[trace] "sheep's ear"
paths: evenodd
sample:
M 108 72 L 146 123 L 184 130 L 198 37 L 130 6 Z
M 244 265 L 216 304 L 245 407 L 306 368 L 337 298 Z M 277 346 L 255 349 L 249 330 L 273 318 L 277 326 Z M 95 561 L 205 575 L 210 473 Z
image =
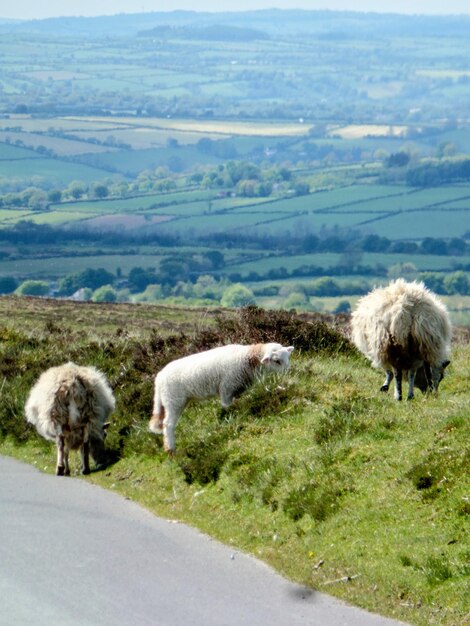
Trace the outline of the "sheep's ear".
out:
M 445 369 L 447 368 L 450 363 L 450 360 L 447 360 L 442 363 L 442 368 Z
M 294 351 L 294 346 L 290 346 L 285 348 L 286 350 L 289 354 L 292 353 L 293 349 Z
M 269 355 L 265 355 L 261 360 L 261 364 L 265 364 L 269 363 L 272 359 L 273 358 Z

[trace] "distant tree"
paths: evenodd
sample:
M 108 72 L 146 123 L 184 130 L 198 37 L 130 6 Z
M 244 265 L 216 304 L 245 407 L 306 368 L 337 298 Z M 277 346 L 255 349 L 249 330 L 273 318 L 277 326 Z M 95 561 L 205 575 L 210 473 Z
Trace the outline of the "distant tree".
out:
M 244 285 L 237 283 L 226 288 L 222 296 L 221 301 L 222 306 L 227 307 L 241 307 L 257 303 L 252 291 Z
M 60 295 L 68 296 L 74 294 L 78 289 L 85 288 L 95 290 L 101 286 L 109 284 L 115 281 L 113 274 L 103 268 L 88 268 L 79 272 L 66 275 L 66 276 L 59 281 L 58 290 Z
M 94 197 L 101 199 L 105 198 L 109 195 L 109 191 L 108 186 L 102 183 L 95 183 L 92 188 L 92 190 Z
M 85 194 L 87 190 L 87 186 L 84 182 L 80 181 L 72 181 L 69 185 L 67 189 L 68 194 L 72 196 L 75 200 L 80 198 Z
M 86 288 L 81 288 L 80 293 L 80 297 L 82 301 L 89 301 L 92 299 L 93 293 L 92 289 L 85 287 Z
M 204 137 L 200 139 L 199 139 L 196 145 L 197 150 L 204 154 L 210 154 L 213 152 L 214 146 L 214 141 L 209 138 Z
M 18 281 L 14 277 L 10 276 L 0 276 L 0 294 L 6 294 L 13 293 L 18 286 Z
M 427 237 L 423 239 L 420 246 L 422 254 L 439 255 L 447 255 L 447 242 L 443 239 Z
M 221 286 L 219 282 L 211 275 L 200 275 L 193 288 L 193 292 L 195 297 L 202 298 L 208 298 L 213 300 L 217 300 L 220 298 Z
M 40 210 L 44 209 L 47 205 L 48 200 L 47 195 L 44 191 L 40 190 L 36 190 L 35 192 L 31 194 L 28 201 L 28 205 L 31 209 L 36 210 Z
M 470 282 L 468 276 L 465 272 L 461 271 L 457 271 L 452 273 L 445 276 L 444 281 L 444 285 L 446 292 L 450 295 L 466 295 L 470 294 Z
M 445 141 L 438 144 L 436 155 L 439 158 L 443 158 L 453 156 L 457 153 L 458 149 L 455 143 L 449 141 Z
M 59 202 L 62 198 L 62 191 L 59 189 L 53 189 L 48 192 L 47 197 L 48 201 L 54 203 Z
M 467 249 L 467 245 L 465 239 L 461 238 L 452 238 L 447 245 L 447 250 L 449 255 L 453 255 L 460 256 L 465 254 Z
M 145 290 L 148 285 L 152 284 L 156 284 L 158 282 L 155 270 L 151 269 L 145 269 L 141 267 L 135 267 L 130 270 L 128 277 L 128 281 L 129 287 L 133 292 L 140 292 Z
M 299 196 L 308 195 L 310 192 L 310 186 L 307 182 L 299 181 L 295 183 L 294 182 L 293 190 L 295 193 L 295 195 Z
M 302 248 L 304 252 L 309 253 L 314 252 L 318 249 L 319 243 L 319 239 L 316 235 L 310 234 L 305 237 L 305 238 L 302 244 Z
M 385 165 L 388 167 L 403 167 L 407 165 L 410 161 L 410 155 L 406 152 L 401 151 L 391 154 L 385 161 Z
M 436 272 L 424 272 L 419 275 L 419 279 L 423 282 L 427 288 L 436 293 L 441 294 L 445 294 L 446 290 L 444 286 L 444 275 Z
M 389 251 L 392 253 L 397 253 L 416 254 L 419 250 L 419 246 L 416 242 L 400 241 L 396 241 L 391 244 Z
M 16 293 L 19 295 L 40 296 L 44 296 L 48 295 L 50 290 L 50 286 L 48 282 L 37 280 L 26 280 L 17 288 Z
M 149 284 L 144 291 L 132 297 L 132 301 L 137 302 L 153 302 L 161 299 L 165 297 L 165 295 L 161 285 L 157 284 Z
M 307 297 L 306 297 L 305 293 L 299 292 L 293 292 L 284 300 L 283 307 L 285 309 L 304 309 L 308 306 L 309 302 Z
M 362 240 L 361 245 L 362 250 L 366 252 L 383 252 L 387 251 L 390 247 L 391 241 L 387 238 L 373 234 L 367 236 Z
M 114 288 L 110 285 L 105 285 L 100 287 L 93 292 L 92 299 L 93 302 L 101 303 L 106 302 L 117 302 L 117 293 Z
M 337 281 L 329 277 L 322 277 L 314 281 L 311 287 L 311 291 L 313 295 L 318 296 L 337 296 L 341 294 L 341 289 Z
M 186 261 L 177 257 L 169 257 L 162 260 L 160 264 L 159 271 L 160 282 L 174 284 L 180 280 L 184 280 L 187 279 L 189 271 L 188 265 Z
M 340 300 L 337 305 L 333 311 L 333 313 L 349 313 L 351 310 L 351 306 L 349 301 L 347 300 Z
M 404 262 L 393 265 L 388 268 L 388 276 L 393 279 L 403 277 L 401 278 L 411 279 L 415 277 L 417 273 L 417 268 L 413 263 L 409 262 Z
M 221 269 L 224 265 L 224 255 L 220 251 L 214 250 L 204 252 L 203 256 L 210 261 L 211 265 L 214 270 Z

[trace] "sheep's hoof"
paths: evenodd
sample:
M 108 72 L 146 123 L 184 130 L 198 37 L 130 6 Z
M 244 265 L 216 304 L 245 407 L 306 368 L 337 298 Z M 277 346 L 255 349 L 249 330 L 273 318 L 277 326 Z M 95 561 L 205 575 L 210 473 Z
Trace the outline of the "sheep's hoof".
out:
M 90 468 L 83 468 L 81 472 L 83 474 L 81 475 L 86 475 L 90 474 Z
M 389 385 L 385 384 L 381 386 L 380 391 L 383 392 L 388 392 L 389 388 Z
M 65 467 L 63 466 L 57 466 L 56 471 L 56 475 L 59 476 L 63 476 L 65 473 Z
M 407 401 L 410 401 L 414 399 L 414 395 L 409 396 L 407 397 Z
M 70 476 L 70 469 L 66 469 L 64 473 L 65 476 Z

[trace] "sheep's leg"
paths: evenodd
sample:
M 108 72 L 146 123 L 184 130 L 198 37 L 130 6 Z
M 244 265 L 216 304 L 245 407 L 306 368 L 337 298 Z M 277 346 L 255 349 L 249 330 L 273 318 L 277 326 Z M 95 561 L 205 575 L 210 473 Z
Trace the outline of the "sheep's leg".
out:
M 431 391 L 435 391 L 435 384 L 432 373 L 431 367 L 429 363 L 430 362 L 424 362 L 423 366 L 424 368 L 425 376 L 428 384 Z
M 416 373 L 416 368 L 415 370 L 411 370 L 409 371 L 408 380 L 408 391 L 407 400 L 412 400 L 414 397 L 414 388 Z
M 64 435 L 57 435 L 56 439 L 57 449 L 57 458 L 56 471 L 56 475 L 63 476 L 65 472 L 64 455 Z
M 394 369 L 393 373 L 395 377 L 395 399 L 401 402 L 402 398 L 402 377 L 403 373 L 401 369 Z
M 69 476 L 70 474 L 69 459 L 69 448 L 66 440 L 65 439 L 64 448 L 64 474 L 65 476 Z
M 165 416 L 165 409 L 163 405 L 161 405 L 158 412 L 154 412 L 150 420 L 149 425 L 149 430 L 156 434 L 162 434 L 163 432 Z
M 81 472 L 85 475 L 90 474 L 89 457 L 90 445 L 88 440 L 84 441 L 80 448 L 81 460 Z
M 384 382 L 379 391 L 386 392 L 390 389 L 389 388 L 390 384 L 393 378 L 393 372 L 390 370 L 386 370 L 386 377 Z
M 223 409 L 227 409 L 228 408 L 232 405 L 233 401 L 233 395 L 231 394 L 226 393 L 222 393 L 220 397 L 221 404 Z
M 166 414 L 163 424 L 163 442 L 165 451 L 172 455 L 175 451 L 175 430 L 180 416 L 184 407 L 179 407 L 171 406 L 167 407 Z

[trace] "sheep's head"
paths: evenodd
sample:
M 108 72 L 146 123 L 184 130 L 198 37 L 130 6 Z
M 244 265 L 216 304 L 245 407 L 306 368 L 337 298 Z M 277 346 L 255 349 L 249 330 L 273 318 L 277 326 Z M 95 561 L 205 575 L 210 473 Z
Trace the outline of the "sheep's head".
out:
M 440 383 L 444 376 L 444 371 L 450 363 L 450 360 L 445 360 L 439 366 L 430 366 L 431 376 L 430 380 L 427 374 L 424 365 L 418 368 L 415 379 L 415 386 L 419 388 L 424 393 L 425 393 L 431 390 L 437 391 Z
M 271 371 L 280 372 L 286 371 L 288 369 L 290 362 L 290 356 L 294 348 L 293 346 L 285 347 L 279 344 L 268 344 L 266 352 L 261 360 L 261 364 Z
M 98 469 L 104 468 L 107 464 L 108 458 L 105 442 L 108 427 L 110 422 L 106 422 L 90 434 L 89 442 L 91 455 Z

